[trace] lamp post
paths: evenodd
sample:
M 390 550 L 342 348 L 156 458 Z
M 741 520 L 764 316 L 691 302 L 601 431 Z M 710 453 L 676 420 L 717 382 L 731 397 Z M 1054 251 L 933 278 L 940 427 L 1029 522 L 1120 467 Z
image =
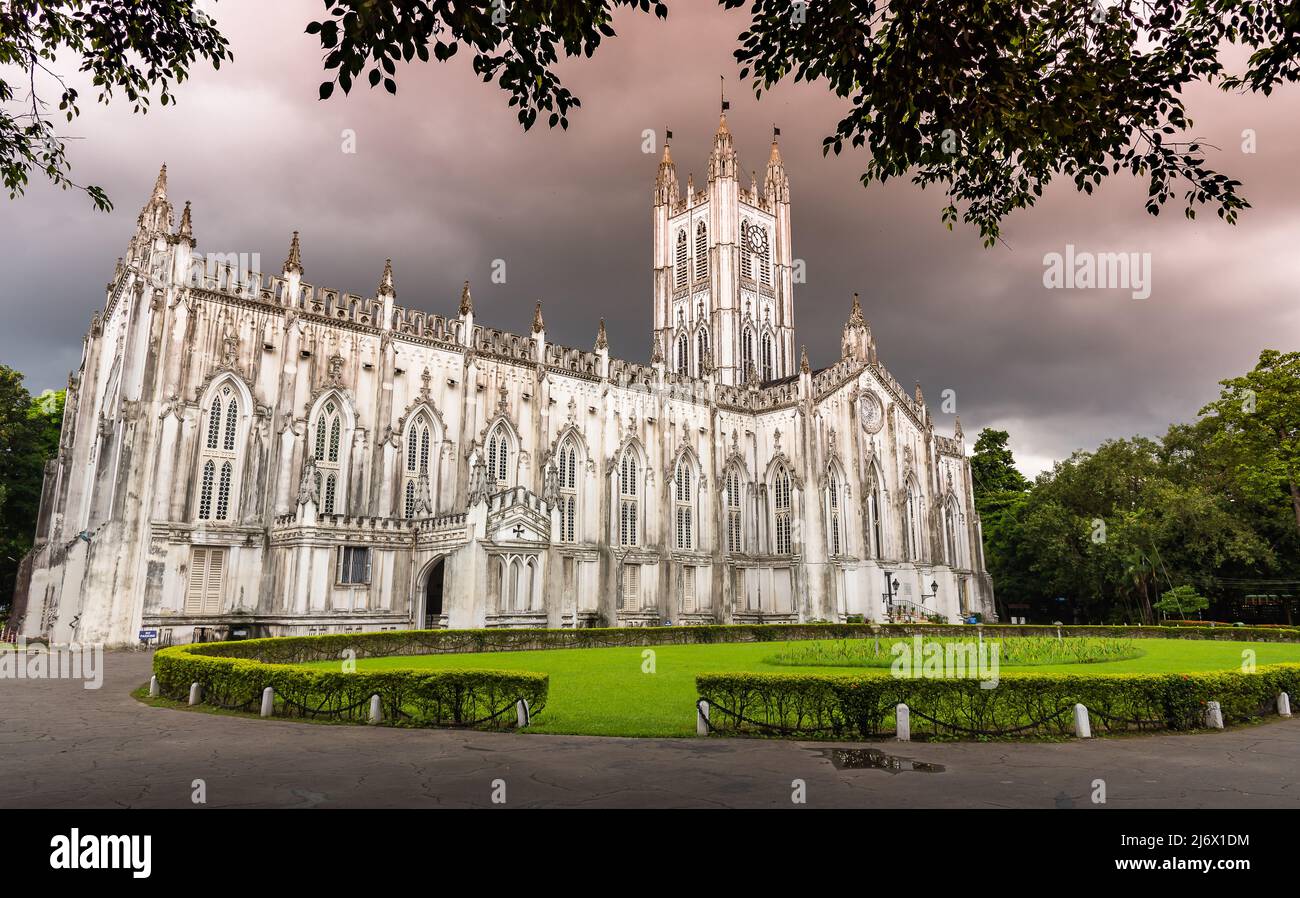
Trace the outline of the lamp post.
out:
M 923 605 L 926 598 L 937 598 L 938 587 L 937 580 L 931 582 L 931 588 L 932 592 L 928 594 L 923 593 L 921 597 Z

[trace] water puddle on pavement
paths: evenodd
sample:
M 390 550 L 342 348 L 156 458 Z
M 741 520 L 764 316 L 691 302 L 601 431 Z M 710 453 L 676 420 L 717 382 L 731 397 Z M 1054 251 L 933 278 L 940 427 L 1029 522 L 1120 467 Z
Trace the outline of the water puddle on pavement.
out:
M 929 773 L 942 773 L 945 769 L 943 765 L 917 761 L 911 759 L 889 755 L 877 749 L 829 749 L 823 752 L 837 769 L 874 769 L 883 770 L 893 774 L 906 771 Z

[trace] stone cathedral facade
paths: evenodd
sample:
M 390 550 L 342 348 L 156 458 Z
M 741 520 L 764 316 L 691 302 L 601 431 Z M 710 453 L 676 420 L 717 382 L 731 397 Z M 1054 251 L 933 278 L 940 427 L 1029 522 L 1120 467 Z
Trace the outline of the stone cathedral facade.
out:
M 603 320 L 591 349 L 549 341 L 539 303 L 529 334 L 499 331 L 479 321 L 467 282 L 454 316 L 399 306 L 390 262 L 371 298 L 308 284 L 297 233 L 278 277 L 198 255 L 189 204 L 175 221 L 164 168 L 85 338 L 81 367 L 70 379 L 59 455 L 48 464 L 35 548 L 23 564 L 14 608 L 22 633 L 64 640 L 134 643 L 144 629 L 167 641 L 429 627 L 607 626 L 901 618 L 995 616 L 963 437 L 937 434 L 919 386 L 910 394 L 884 368 L 856 295 L 844 326 L 840 359 L 817 371 L 796 348 L 790 189 L 777 141 L 772 144 L 763 181 L 744 186 L 724 114 L 713 142 L 704 187 L 681 187 L 669 147 L 660 162 L 653 192 L 653 326 L 649 364 L 610 358 Z

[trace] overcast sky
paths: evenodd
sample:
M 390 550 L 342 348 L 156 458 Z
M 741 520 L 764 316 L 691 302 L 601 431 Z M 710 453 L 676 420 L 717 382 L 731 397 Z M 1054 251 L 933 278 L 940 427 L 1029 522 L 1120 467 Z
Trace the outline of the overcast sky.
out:
M 783 86 L 755 102 L 730 54 L 747 18 L 700 3 L 673 3 L 668 21 L 624 13 L 594 58 L 564 63 L 561 74 L 582 101 L 567 130 L 522 132 L 502 91 L 475 78 L 466 53 L 450 64 L 412 65 L 399 70 L 399 95 L 364 89 L 319 102 L 320 51 L 303 29 L 322 4 L 305 0 L 224 0 L 215 9 L 237 59 L 217 72 L 200 66 L 180 89 L 180 105 L 132 117 L 125 102 L 106 109 L 86 91 L 70 151 L 76 181 L 104 186 L 117 206 L 112 214 L 95 213 L 84 196 L 34 182 L 23 200 L 0 199 L 0 362 L 22 370 L 32 391 L 61 386 L 78 362 L 82 337 L 164 160 L 176 209 L 191 199 L 199 252 L 260 252 L 264 271 L 279 273 L 293 229 L 301 230 L 306 281 L 369 295 L 391 255 L 401 304 L 455 315 L 461 281 L 471 279 L 480 322 L 526 334 L 535 300 L 544 302 L 548 339 L 588 347 L 603 314 L 614 355 L 645 361 L 651 340 L 650 198 L 657 159 L 641 152 L 644 129 L 671 128 L 679 173 L 702 182 L 717 117 L 719 74 L 728 77 L 732 129 L 744 171 L 764 167 L 772 124 L 779 125 L 792 196 L 794 255 L 807 263 L 807 283 L 795 289 L 796 330 L 815 368 L 833 363 L 853 291 L 859 292 L 884 362 L 903 385 L 920 381 L 943 432 L 950 432 L 952 416 L 937 414 L 941 391 L 952 388 L 968 436 L 987 426 L 1008 429 L 1022 469 L 1031 474 L 1106 437 L 1161 433 L 1217 395 L 1216 381 L 1251 368 L 1261 348 L 1300 349 L 1300 92 L 1292 86 L 1265 98 L 1230 96 L 1203 87 L 1188 95 L 1196 136 L 1221 148 L 1210 163 L 1241 181 L 1252 204 L 1234 229 L 1208 211 L 1191 223 L 1173 206 L 1156 219 L 1143 212 L 1146 185 L 1119 176 L 1088 198 L 1061 181 L 1035 209 L 1004 222 L 1005 246 L 984 250 L 973 228 L 944 229 L 938 218 L 943 195 L 902 182 L 862 189 L 863 154 L 823 158 L 820 145 L 846 108 L 819 84 Z M 1151 253 L 1150 298 L 1133 299 L 1127 290 L 1046 290 L 1043 257 L 1069 244 L 1081 251 Z M 507 283 L 490 283 L 492 261 L 506 260 Z M 1254 129 L 1257 153 L 1242 153 L 1242 130 Z M 356 153 L 342 152 L 344 129 L 356 132 Z

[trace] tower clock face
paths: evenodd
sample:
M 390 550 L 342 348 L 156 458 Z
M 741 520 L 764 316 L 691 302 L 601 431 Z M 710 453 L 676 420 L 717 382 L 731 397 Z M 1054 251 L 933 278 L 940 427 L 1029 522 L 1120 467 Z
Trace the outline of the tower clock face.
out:
M 747 235 L 747 239 L 749 247 L 754 253 L 761 255 L 766 255 L 768 244 L 768 240 L 766 232 L 762 227 L 755 225 L 750 228 Z
M 863 429 L 869 433 L 875 433 L 879 431 L 883 423 L 884 413 L 880 399 L 873 392 L 865 392 L 860 397 L 858 401 L 859 416 Z

